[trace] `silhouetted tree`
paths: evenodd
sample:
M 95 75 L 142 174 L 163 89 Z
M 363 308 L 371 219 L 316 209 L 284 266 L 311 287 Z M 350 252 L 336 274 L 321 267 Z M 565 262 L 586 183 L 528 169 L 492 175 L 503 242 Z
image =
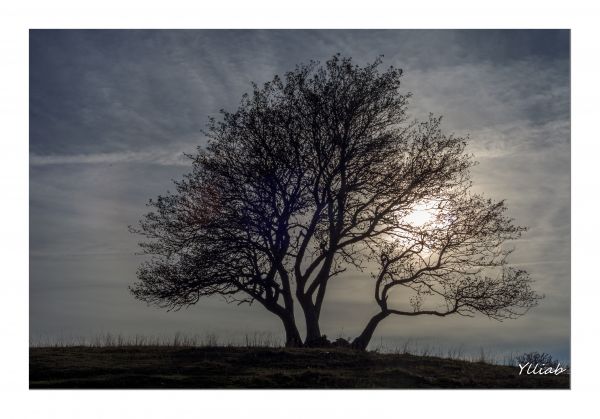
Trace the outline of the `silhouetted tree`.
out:
M 431 116 L 424 122 L 407 122 L 406 110 L 409 94 L 399 93 L 402 71 L 393 67 L 379 72 L 380 59 L 364 67 L 353 65 L 350 59 L 335 56 L 322 67 L 313 61 L 259 87 L 253 84 L 253 93 L 245 96 L 236 112 L 221 111 L 222 119 L 210 119 L 207 131 L 209 145 L 191 156 L 194 170 L 176 185 L 176 191 L 149 202 L 152 209 L 133 230 L 147 237 L 141 249 L 153 257 L 142 265 L 132 292 L 139 299 L 175 310 L 196 303 L 201 296 L 218 294 L 238 303 L 258 302 L 281 319 L 285 329 L 287 346 L 312 345 L 322 342 L 319 320 L 329 281 L 351 267 L 372 270 L 375 299 L 380 310 L 352 343 L 355 348 L 365 349 L 378 323 L 390 315 L 469 315 L 479 312 L 496 319 L 518 316 L 534 305 L 538 297 L 531 289 L 527 272 L 507 267 L 505 241 L 518 238 L 523 229 L 504 216 L 504 202 L 492 202 L 469 192 L 472 157 L 465 152 L 466 139 L 442 134 L 439 118 Z M 409 291 L 411 308 L 392 307 L 392 291 L 399 289 Z M 300 304 L 306 322 L 306 336 L 303 344 L 294 317 L 294 304 Z

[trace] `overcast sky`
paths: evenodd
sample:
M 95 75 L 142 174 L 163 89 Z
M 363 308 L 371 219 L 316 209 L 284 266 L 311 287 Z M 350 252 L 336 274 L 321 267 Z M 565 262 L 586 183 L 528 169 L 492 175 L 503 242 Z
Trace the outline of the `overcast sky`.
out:
M 476 353 L 481 348 L 500 354 L 530 350 L 547 351 L 564 360 L 570 357 L 570 45 L 569 31 L 435 31 L 429 30 L 251 31 L 200 30 L 194 31 L 30 31 L 30 334 L 33 340 L 93 336 L 104 332 L 168 336 L 178 332 L 203 335 L 214 332 L 221 341 L 235 341 L 247 333 L 263 332 L 282 335 L 280 321 L 256 304 L 251 307 L 229 305 L 219 298 L 205 299 L 191 309 L 168 313 L 135 300 L 127 291 L 142 257 L 135 255 L 137 239 L 126 230 L 145 213 L 147 200 L 163 193 L 191 167 L 181 155 L 206 142 L 201 132 L 209 116 L 216 116 L 220 108 L 234 109 L 252 81 L 262 83 L 311 59 L 324 61 L 338 52 L 364 65 L 383 53 L 385 66 L 394 65 L 405 70 L 403 90 L 414 93 L 409 106 L 412 116 L 420 118 L 430 112 L 443 115 L 445 131 L 470 136 L 470 150 L 480 163 L 472 172 L 476 190 L 496 199 L 506 199 L 512 217 L 530 230 L 516 244 L 511 263 L 527 269 L 536 281 L 536 290 L 546 295 L 538 307 L 520 319 L 498 322 L 482 317 L 414 318 L 390 317 L 381 324 L 372 341 L 373 345 L 400 346 L 408 339 L 422 346 L 465 349 Z M 354 273 L 331 282 L 322 317 L 322 331 L 331 337 L 356 335 L 375 311 L 369 275 Z

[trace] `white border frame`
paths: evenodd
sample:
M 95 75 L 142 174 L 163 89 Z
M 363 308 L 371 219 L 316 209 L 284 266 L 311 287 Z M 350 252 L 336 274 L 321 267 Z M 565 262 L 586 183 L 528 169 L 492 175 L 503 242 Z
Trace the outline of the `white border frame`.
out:
M 55 0 L 2 3 L 0 12 L 1 80 L 2 159 L 0 179 L 4 236 L 2 241 L 4 301 L 0 307 L 2 319 L 2 409 L 5 417 L 66 418 L 136 417 L 159 418 L 185 416 L 258 418 L 283 416 L 287 419 L 325 416 L 374 417 L 416 417 L 453 416 L 497 418 L 532 415 L 563 418 L 574 413 L 574 409 L 592 408 L 592 393 L 596 384 L 595 367 L 599 345 L 595 306 L 599 297 L 598 276 L 589 263 L 596 253 L 599 222 L 597 194 L 600 188 L 597 171 L 599 151 L 596 129 L 599 61 L 597 20 L 599 7 L 592 2 L 538 1 L 510 0 L 487 2 L 465 0 L 414 2 L 304 0 L 291 3 L 281 1 L 217 1 L 211 2 L 172 0 L 168 2 L 109 0 L 91 2 Z M 570 28 L 572 44 L 572 273 L 572 390 L 558 394 L 554 391 L 382 391 L 181 391 L 28 391 L 28 32 L 30 28 L 450 28 Z

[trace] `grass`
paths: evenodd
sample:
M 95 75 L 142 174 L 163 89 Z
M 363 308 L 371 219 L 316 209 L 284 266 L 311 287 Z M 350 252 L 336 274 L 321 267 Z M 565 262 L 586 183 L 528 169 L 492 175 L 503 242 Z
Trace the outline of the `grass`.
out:
M 195 340 L 180 335 L 171 340 L 152 339 L 137 337 L 126 339 L 115 336 L 101 339 L 86 345 L 67 344 L 46 346 L 40 344 L 30 347 L 30 388 L 238 388 L 357 388 L 370 389 L 399 388 L 569 388 L 570 376 L 565 373 L 558 375 L 519 375 L 519 367 L 486 363 L 484 359 L 464 360 L 406 353 L 359 352 L 342 348 L 310 349 L 289 349 L 277 347 L 278 342 L 268 336 L 246 336 L 246 346 L 218 346 L 215 336 Z
M 86 347 L 98 348 L 107 347 L 154 347 L 158 346 L 165 347 L 214 347 L 219 346 L 232 347 L 245 347 L 249 348 L 258 347 L 282 347 L 284 341 L 279 337 L 275 337 L 272 333 L 266 332 L 256 332 L 252 334 L 245 334 L 241 341 L 235 342 L 230 341 L 226 344 L 222 344 L 215 333 L 207 333 L 203 335 L 189 335 L 176 332 L 172 337 L 168 336 L 128 335 L 106 333 L 97 335 L 91 338 L 83 337 L 39 338 L 30 340 L 29 348 L 53 348 Z

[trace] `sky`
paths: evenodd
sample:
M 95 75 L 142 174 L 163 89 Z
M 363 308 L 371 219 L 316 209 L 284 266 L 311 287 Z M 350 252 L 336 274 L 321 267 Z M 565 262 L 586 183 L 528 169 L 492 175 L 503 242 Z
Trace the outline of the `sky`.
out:
M 529 351 L 546 351 L 563 360 L 570 359 L 570 35 L 568 30 L 237 30 L 145 31 L 31 30 L 30 35 L 30 279 L 30 337 L 33 342 L 91 337 L 106 333 L 127 335 L 171 336 L 176 332 L 201 336 L 214 335 L 222 342 L 241 342 L 245 334 L 282 336 L 280 321 L 257 304 L 250 306 L 229 305 L 219 297 L 206 298 L 190 309 L 170 313 L 135 300 L 128 290 L 143 257 L 136 255 L 139 238 L 127 231 L 147 210 L 146 201 L 173 188 L 172 179 L 179 179 L 191 169 L 183 154 L 207 143 L 202 133 L 209 116 L 217 116 L 219 109 L 234 110 L 252 82 L 263 83 L 311 59 L 323 62 L 336 53 L 351 57 L 361 66 L 383 55 L 383 66 L 393 65 L 405 70 L 401 90 L 413 93 L 409 106 L 410 117 L 422 118 L 431 113 L 442 116 L 445 132 L 469 136 L 469 150 L 480 163 L 473 170 L 474 189 L 493 199 L 506 199 L 510 217 L 529 230 L 515 245 L 511 263 L 528 270 L 544 299 L 523 318 L 498 322 L 478 315 L 474 318 L 389 317 L 377 328 L 371 347 L 397 348 L 408 342 L 416 348 L 455 349 L 476 353 L 483 350 L 499 355 Z M 331 281 L 323 311 L 320 329 L 331 338 L 356 336 L 377 309 L 372 297 L 372 283 L 368 275 L 355 272 Z

